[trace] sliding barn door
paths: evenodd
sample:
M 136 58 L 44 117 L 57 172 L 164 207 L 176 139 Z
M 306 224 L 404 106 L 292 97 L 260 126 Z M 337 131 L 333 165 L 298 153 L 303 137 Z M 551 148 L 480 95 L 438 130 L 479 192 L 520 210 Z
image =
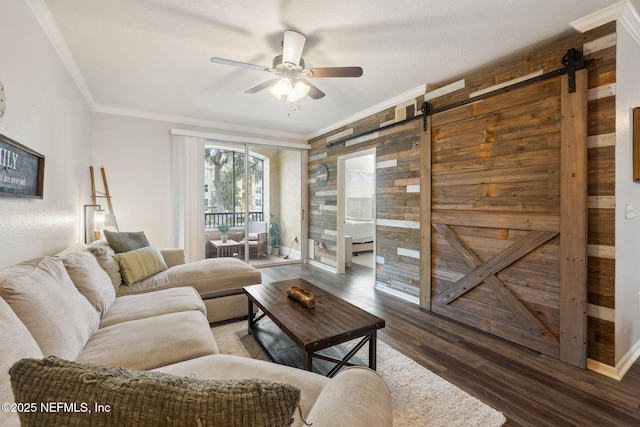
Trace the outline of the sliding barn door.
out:
M 576 91 L 570 93 L 567 75 L 551 78 L 471 104 L 435 114 L 429 120 L 431 179 L 431 217 L 422 221 L 430 221 L 431 237 L 431 310 L 580 367 L 585 366 L 586 312 L 586 172 L 586 69 L 575 73 Z

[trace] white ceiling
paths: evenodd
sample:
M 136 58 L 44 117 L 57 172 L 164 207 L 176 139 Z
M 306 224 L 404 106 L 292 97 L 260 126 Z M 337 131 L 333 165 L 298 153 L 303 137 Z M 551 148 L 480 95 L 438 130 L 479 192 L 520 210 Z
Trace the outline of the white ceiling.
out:
M 463 77 L 474 69 L 573 30 L 569 23 L 619 2 L 614 0 L 256 0 L 31 0 L 42 5 L 38 14 L 47 16 L 47 8 L 53 18 L 52 32 L 60 32 L 62 38 L 56 42 L 59 51 L 70 53 L 66 59 L 94 110 L 214 126 L 219 123 L 276 131 L 289 136 L 309 136 L 359 112 L 422 86 L 437 87 Z M 269 67 L 274 56 L 281 53 L 282 33 L 288 28 L 308 36 L 303 56 L 308 67 L 361 66 L 365 70 L 361 78 L 313 79 L 313 83 L 327 95 L 319 100 L 305 99 L 296 107 L 277 101 L 266 90 L 250 96 L 243 91 L 273 77 L 268 73 L 210 63 L 210 58 L 215 56 Z

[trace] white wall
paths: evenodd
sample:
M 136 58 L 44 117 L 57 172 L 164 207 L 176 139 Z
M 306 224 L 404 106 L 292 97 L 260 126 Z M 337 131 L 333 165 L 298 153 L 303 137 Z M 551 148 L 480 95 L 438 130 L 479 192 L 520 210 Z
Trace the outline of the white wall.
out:
M 633 159 L 632 108 L 640 106 L 640 81 L 638 73 L 640 69 L 640 47 L 618 23 L 617 34 L 616 121 L 616 223 L 615 231 L 616 239 L 615 249 L 616 269 L 615 315 L 616 339 L 616 364 L 627 355 L 634 345 L 640 345 L 640 311 L 637 296 L 640 291 L 640 183 L 633 182 Z M 625 206 L 628 203 L 635 205 L 635 219 L 625 219 Z
M 44 198 L 40 200 L 0 197 L 0 268 L 34 257 L 52 254 L 84 239 L 81 225 L 82 205 L 89 203 L 90 187 L 88 169 L 91 157 L 91 115 L 88 106 L 28 5 L 22 0 L 3 0 L 0 5 L 0 80 L 6 89 L 7 109 L 0 123 L 0 133 L 40 153 L 45 156 Z
M 171 188 L 171 123 L 104 114 L 94 112 L 93 121 L 93 132 L 94 168 L 96 172 L 96 185 L 99 191 L 103 191 L 100 168 L 104 166 L 113 208 L 120 231 L 144 231 L 151 244 L 161 248 L 174 247 L 172 221 Z

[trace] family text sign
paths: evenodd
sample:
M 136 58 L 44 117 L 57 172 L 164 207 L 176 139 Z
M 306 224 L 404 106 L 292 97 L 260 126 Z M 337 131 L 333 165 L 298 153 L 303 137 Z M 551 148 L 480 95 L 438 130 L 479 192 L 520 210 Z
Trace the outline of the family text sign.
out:
M 44 156 L 22 145 L 3 135 L 0 135 L 0 196 L 7 196 L 37 198 L 43 198 L 44 174 Z

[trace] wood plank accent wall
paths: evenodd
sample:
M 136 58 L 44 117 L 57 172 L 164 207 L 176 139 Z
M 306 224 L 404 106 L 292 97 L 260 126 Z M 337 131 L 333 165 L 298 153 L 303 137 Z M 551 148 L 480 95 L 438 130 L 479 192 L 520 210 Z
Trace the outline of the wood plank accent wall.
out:
M 376 284 L 419 298 L 420 285 L 419 234 L 420 208 L 420 131 L 423 122 L 418 120 L 370 134 L 362 138 L 351 138 L 363 132 L 378 129 L 383 125 L 396 121 L 396 117 L 415 117 L 415 105 L 421 105 L 423 101 L 420 96 L 415 103 L 403 103 L 400 115 L 394 107 L 316 138 L 309 141 L 311 148 L 309 159 L 309 238 L 315 241 L 314 260 L 335 267 L 336 263 L 337 213 L 337 158 L 343 155 L 373 148 L 376 148 Z M 323 162 L 329 170 L 329 181 L 325 187 L 316 186 L 313 175 L 315 170 Z
M 615 241 L 615 94 L 616 72 L 616 23 L 612 22 L 586 33 L 560 37 L 544 46 L 537 46 L 526 52 L 520 52 L 498 65 L 494 64 L 472 73 L 457 85 L 458 89 L 433 98 L 426 94 L 434 108 L 441 108 L 469 98 L 473 94 L 513 80 L 561 68 L 559 61 L 570 47 L 581 50 L 586 58 L 596 61 L 588 69 L 588 85 L 587 220 L 588 224 L 587 239 L 587 358 L 615 367 L 615 259 L 614 255 Z M 429 308 L 430 296 L 418 293 L 433 285 L 425 281 L 432 276 L 424 263 L 431 260 L 420 247 L 430 243 L 425 230 L 419 227 L 419 208 L 430 209 L 432 203 L 456 203 L 444 193 L 433 194 L 433 199 L 426 200 L 417 193 L 406 192 L 409 186 L 432 185 L 421 173 L 429 168 L 420 164 L 421 145 L 431 140 L 422 134 L 422 120 L 376 133 L 356 142 L 348 142 L 349 136 L 377 129 L 381 124 L 395 121 L 395 108 L 391 108 L 312 139 L 309 161 L 309 220 L 310 238 L 322 243 L 323 248 L 316 247 L 314 260 L 335 266 L 336 210 L 337 197 L 336 178 L 336 157 L 376 146 L 378 156 L 377 182 L 379 189 L 377 200 L 378 207 L 376 280 L 379 284 L 420 297 L 420 303 Z M 329 184 L 321 189 L 313 182 L 313 172 L 319 163 L 326 163 L 330 172 Z M 496 197 L 516 190 L 505 186 L 492 188 Z M 520 186 L 516 189 L 525 199 L 527 189 Z M 468 192 L 474 192 L 474 183 L 466 183 Z M 407 118 L 415 114 L 413 107 L 407 110 Z M 500 221 L 520 221 L 511 216 Z M 550 193 L 550 200 L 559 198 L 559 194 Z M 543 200 L 537 209 L 546 210 Z M 416 105 L 422 105 L 422 98 L 416 98 Z M 463 265 L 460 271 L 466 271 L 469 266 Z M 536 272 L 531 270 L 531 277 L 536 278 Z M 456 155 L 465 156 L 463 150 Z M 536 185 L 549 185 L 539 181 Z
M 615 239 L 615 91 L 609 92 L 599 92 L 597 96 L 589 99 L 588 106 L 588 210 L 588 228 L 587 299 L 588 307 L 587 344 L 588 358 L 607 365 L 615 366 L 615 329 L 614 318 L 600 314 L 615 311 L 615 260 L 614 255 Z M 616 26 L 615 22 L 596 30 L 584 40 L 583 47 L 585 57 L 595 59 L 595 64 L 589 68 L 589 79 L 588 86 L 590 90 L 601 87 L 615 87 L 616 79 Z

